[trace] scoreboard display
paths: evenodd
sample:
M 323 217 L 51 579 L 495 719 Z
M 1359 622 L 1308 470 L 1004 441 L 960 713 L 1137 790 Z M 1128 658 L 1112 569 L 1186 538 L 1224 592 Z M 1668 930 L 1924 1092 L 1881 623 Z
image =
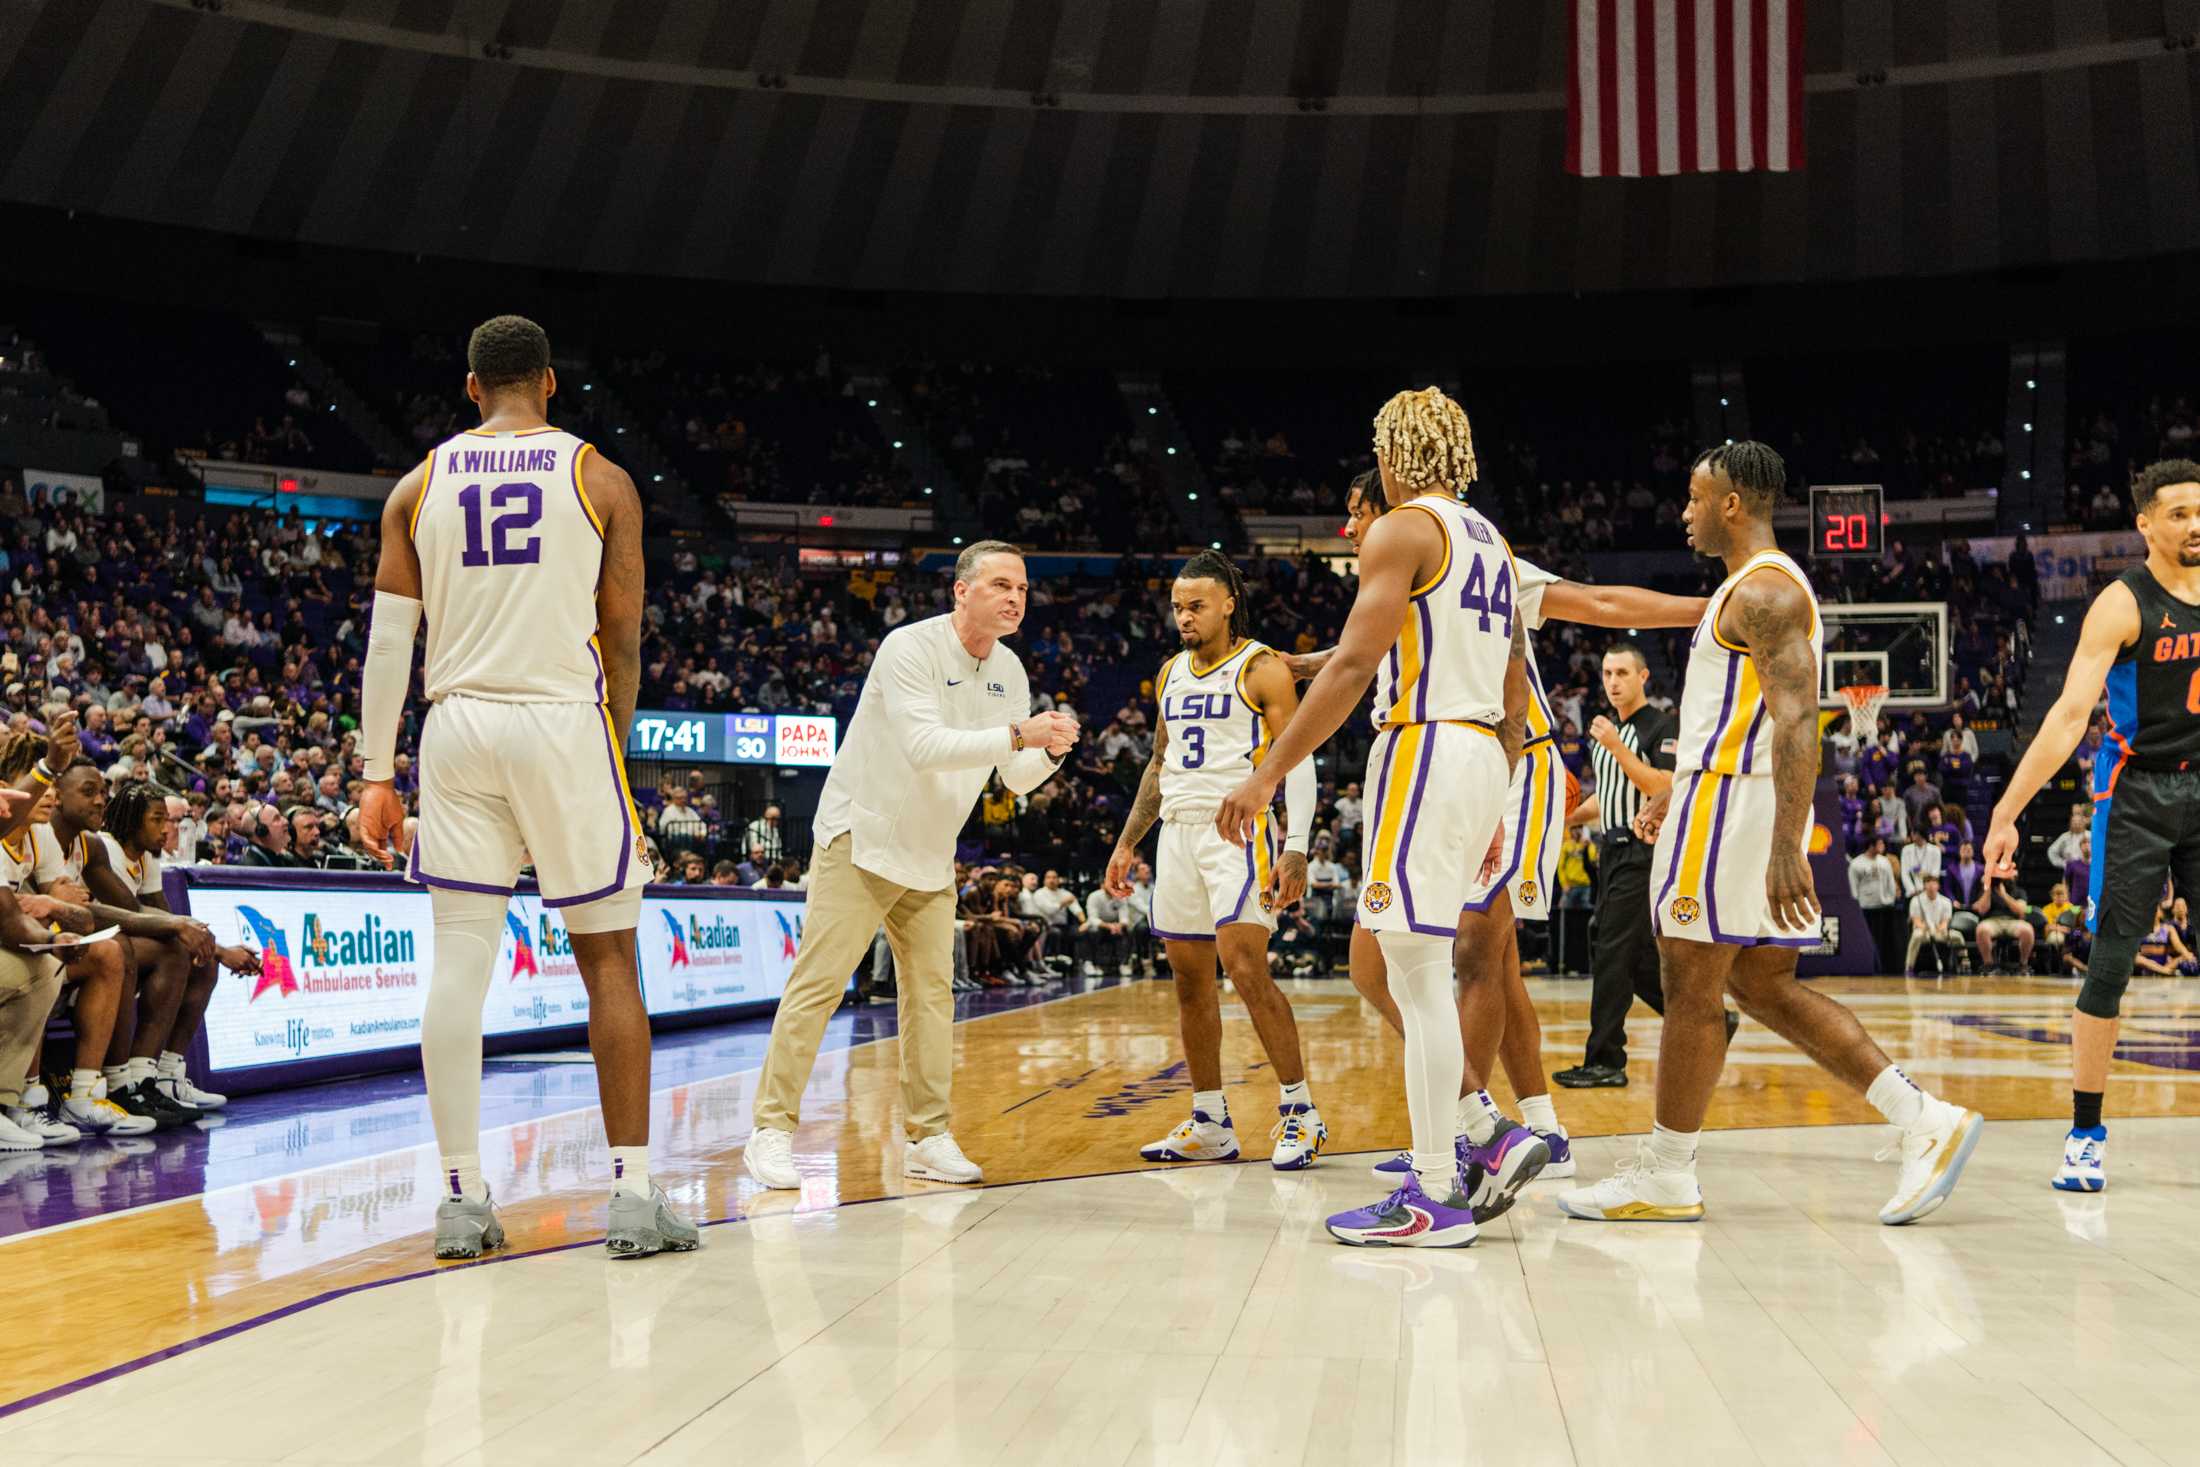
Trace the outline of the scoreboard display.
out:
M 626 751 L 629 758 L 665 761 L 787 767 L 830 767 L 837 743 L 837 719 L 829 715 L 741 713 L 705 713 L 642 709 L 634 714 Z
M 1881 558 L 1885 548 L 1885 521 L 1883 488 L 1879 485 L 1852 485 L 1811 487 L 1810 554 L 1813 559 L 1842 558 Z

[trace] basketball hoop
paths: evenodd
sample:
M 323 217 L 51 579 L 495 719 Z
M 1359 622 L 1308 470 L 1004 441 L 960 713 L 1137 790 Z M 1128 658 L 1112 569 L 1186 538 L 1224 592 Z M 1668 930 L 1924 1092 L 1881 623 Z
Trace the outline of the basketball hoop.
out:
M 1876 741 L 1879 711 L 1887 695 L 1887 688 L 1880 684 L 1855 684 L 1842 687 L 1837 691 L 1848 706 L 1851 724 L 1851 735 L 1861 742 Z

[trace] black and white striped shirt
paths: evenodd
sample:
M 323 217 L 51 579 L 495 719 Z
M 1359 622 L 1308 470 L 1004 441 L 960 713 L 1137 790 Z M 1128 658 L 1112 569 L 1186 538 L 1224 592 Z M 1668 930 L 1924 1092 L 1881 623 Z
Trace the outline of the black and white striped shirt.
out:
M 1599 808 L 1599 829 L 1606 833 L 1631 834 L 1634 820 L 1641 808 L 1643 795 L 1626 776 L 1617 756 L 1592 739 L 1590 752 Z M 1673 770 L 1677 748 L 1677 723 L 1671 714 L 1647 702 L 1618 724 L 1620 743 L 1657 769 Z

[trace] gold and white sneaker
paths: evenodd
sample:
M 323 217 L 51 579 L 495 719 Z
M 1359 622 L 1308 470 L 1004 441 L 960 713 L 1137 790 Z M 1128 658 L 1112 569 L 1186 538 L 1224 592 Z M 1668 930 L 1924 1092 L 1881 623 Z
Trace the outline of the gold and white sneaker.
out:
M 157 1123 L 150 1115 L 137 1115 L 127 1111 L 96 1090 L 91 1096 L 70 1094 L 62 1101 L 62 1114 L 70 1123 L 86 1133 L 114 1137 L 131 1137 L 149 1134 L 157 1128 Z
M 1689 1223 L 1700 1221 L 1704 1214 L 1702 1194 L 1694 1171 L 1658 1170 L 1648 1139 L 1643 1139 L 1633 1161 L 1623 1162 L 1613 1176 L 1591 1186 L 1560 1194 L 1556 1205 L 1567 1216 L 1594 1221 Z
M 1914 1222 L 1936 1210 L 1952 1192 L 1983 1131 L 1983 1115 L 1937 1099 L 1929 1099 L 1917 1125 L 1899 1135 L 1896 1141 L 1877 1155 L 1882 1161 L 1900 1155 L 1901 1171 L 1896 1191 L 1878 1214 L 1883 1225 L 1898 1226 Z

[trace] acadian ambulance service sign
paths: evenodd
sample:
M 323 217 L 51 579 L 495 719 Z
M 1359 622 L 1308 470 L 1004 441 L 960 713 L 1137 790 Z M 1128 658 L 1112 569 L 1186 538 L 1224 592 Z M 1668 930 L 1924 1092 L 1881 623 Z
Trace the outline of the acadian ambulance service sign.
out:
M 253 977 L 224 973 L 208 1008 L 204 1026 L 211 1065 L 217 1071 L 353 1055 L 417 1045 L 435 951 L 431 906 L 426 890 L 348 889 L 332 874 L 323 889 L 188 886 L 189 911 L 212 928 L 219 941 L 247 946 L 262 955 L 263 972 Z M 783 993 L 803 929 L 803 902 L 646 896 L 637 933 L 644 1000 L 651 1014 L 688 1012 L 774 1000 Z M 562 918 L 530 892 L 515 895 L 508 906 L 484 1006 L 484 1033 L 502 1035 L 583 1025 L 589 1020 L 588 996 Z

